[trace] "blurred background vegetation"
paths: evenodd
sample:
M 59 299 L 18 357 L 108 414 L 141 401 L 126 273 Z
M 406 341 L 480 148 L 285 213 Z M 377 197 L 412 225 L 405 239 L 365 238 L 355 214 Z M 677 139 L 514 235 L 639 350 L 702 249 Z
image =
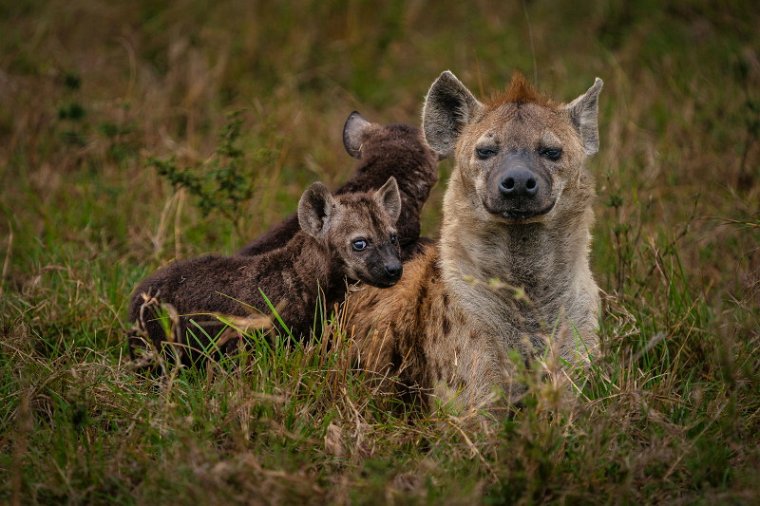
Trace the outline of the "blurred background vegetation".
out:
M 760 276 L 760 16 L 754 1 L 490 1 L 173 1 L 26 0 L 0 2 L 0 124 L 0 371 L 0 479 L 0 498 L 82 502 L 158 502 L 161 489 L 182 500 L 243 500 L 230 491 L 274 491 L 271 500 L 299 498 L 380 502 L 400 497 L 422 500 L 534 502 L 571 500 L 603 502 L 617 494 L 629 500 L 748 503 L 757 498 L 759 412 Z M 448 68 L 481 97 L 502 88 L 514 70 L 521 70 L 548 95 L 567 102 L 587 89 L 596 75 L 606 80 L 601 99 L 601 152 L 588 163 L 598 187 L 592 268 L 606 296 L 603 334 L 612 365 L 601 374 L 610 390 L 587 395 L 602 401 L 583 408 L 584 420 L 557 432 L 551 418 L 519 417 L 497 441 L 452 437 L 442 458 L 425 436 L 435 437 L 440 425 L 412 430 L 369 423 L 373 451 L 339 464 L 324 454 L 331 419 L 340 427 L 342 408 L 321 406 L 299 422 L 276 410 L 268 412 L 272 440 L 249 434 L 239 448 L 213 428 L 229 421 L 203 411 L 206 399 L 227 399 L 225 388 L 194 383 L 159 408 L 146 399 L 152 391 L 123 370 L 125 308 L 132 288 L 143 276 L 172 259 L 214 251 L 231 253 L 294 209 L 304 187 L 315 179 L 335 186 L 351 174 L 353 163 L 341 146 L 342 121 L 355 108 L 372 121 L 418 123 L 423 96 L 436 75 Z M 195 175 L 200 185 L 233 184 L 216 206 L 175 188 L 159 161 Z M 441 163 L 441 180 L 425 210 L 424 233 L 436 237 L 449 162 Z M 224 462 L 240 471 L 235 480 L 197 479 Z M 598 427 L 596 443 L 571 449 L 557 442 L 593 433 Z M 518 439 L 522 422 L 545 440 Z M 240 457 L 250 450 L 261 456 L 255 465 Z M 294 385 L 283 379 L 267 388 L 286 390 Z M 232 155 L 224 138 L 236 128 Z M 206 422 L 200 427 L 184 421 L 191 415 Z M 267 478 L 246 483 L 248 473 Z M 309 443 L 315 450 L 297 455 Z

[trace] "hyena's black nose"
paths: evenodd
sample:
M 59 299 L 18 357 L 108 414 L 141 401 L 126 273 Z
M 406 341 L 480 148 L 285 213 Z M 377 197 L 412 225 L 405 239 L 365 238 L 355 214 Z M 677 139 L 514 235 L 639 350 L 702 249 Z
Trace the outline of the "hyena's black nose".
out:
M 399 262 L 393 262 L 395 263 L 385 264 L 385 272 L 389 278 L 396 280 L 400 278 L 403 270 L 402 264 Z
M 538 182 L 533 173 L 529 170 L 525 168 L 516 168 L 507 171 L 504 177 L 499 184 L 499 190 L 502 195 L 506 197 L 534 197 L 538 191 Z

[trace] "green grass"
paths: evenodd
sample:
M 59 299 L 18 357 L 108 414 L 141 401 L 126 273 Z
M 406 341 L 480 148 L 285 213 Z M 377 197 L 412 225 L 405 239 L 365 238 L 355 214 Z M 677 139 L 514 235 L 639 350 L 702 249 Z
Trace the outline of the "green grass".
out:
M 487 504 L 590 503 L 751 504 L 760 500 L 760 189 L 760 55 L 759 16 L 753 2 L 558 2 L 418 2 L 306 1 L 267 3 L 178 1 L 171 4 L 56 1 L 0 4 L 0 379 L 0 503 L 412 503 Z M 549 356 L 523 372 L 530 389 L 524 404 L 490 423 L 445 408 L 423 415 L 376 390 L 371 379 L 347 368 L 347 330 L 334 321 L 328 342 L 291 347 L 255 339 L 252 352 L 200 370 L 173 370 L 163 379 L 140 377 L 126 361 L 126 307 L 132 287 L 146 274 L 174 259 L 215 251 L 231 253 L 292 210 L 305 186 L 316 179 L 334 185 L 349 176 L 354 162 L 342 150 L 341 126 L 354 108 L 373 121 L 418 123 L 422 97 L 433 79 L 447 67 L 481 95 L 503 87 L 513 69 L 521 70 L 552 96 L 568 101 L 586 90 L 597 74 L 606 81 L 601 100 L 601 151 L 588 165 L 598 178 L 592 268 L 605 294 L 601 333 L 605 352 L 573 389 L 561 388 L 562 372 Z M 235 160 L 254 190 L 250 199 L 234 203 L 235 214 L 204 211 L 191 193 L 174 191 L 149 162 L 172 157 L 178 167 L 219 175 L 220 135 L 236 110 L 242 121 Z M 452 162 L 445 162 L 422 221 L 426 235 L 437 235 L 441 198 Z

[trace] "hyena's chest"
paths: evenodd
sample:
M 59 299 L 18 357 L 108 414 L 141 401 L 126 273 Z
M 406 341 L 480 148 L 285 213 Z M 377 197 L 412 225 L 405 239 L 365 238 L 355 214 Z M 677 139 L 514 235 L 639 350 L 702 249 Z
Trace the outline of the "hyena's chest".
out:
M 491 394 L 494 388 L 511 389 L 515 366 L 515 357 L 528 357 L 545 349 L 544 314 L 521 297 L 501 297 L 485 296 L 472 288 L 472 284 L 467 284 L 467 290 L 452 292 L 450 287 L 441 287 L 439 295 L 428 308 L 428 316 L 418 334 L 423 340 L 427 365 L 426 383 L 435 396 L 443 400 L 455 398 L 471 403 Z
M 445 316 L 428 322 L 426 328 L 426 352 L 427 364 L 426 385 L 434 396 L 444 402 L 456 399 L 467 404 L 477 403 L 483 395 L 489 395 L 494 386 L 506 385 L 513 368 L 510 365 L 508 350 L 493 333 L 467 314 L 459 307 L 449 307 Z

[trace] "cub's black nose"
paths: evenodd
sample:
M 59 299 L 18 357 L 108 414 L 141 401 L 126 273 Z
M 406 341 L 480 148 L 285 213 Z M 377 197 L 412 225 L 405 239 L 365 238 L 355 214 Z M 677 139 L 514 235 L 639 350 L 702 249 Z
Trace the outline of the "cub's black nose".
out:
M 387 276 L 391 279 L 397 280 L 401 277 L 403 270 L 401 263 L 395 263 L 391 264 L 385 264 L 385 272 Z
M 507 171 L 504 177 L 499 184 L 499 191 L 505 197 L 534 197 L 538 191 L 538 182 L 533 173 L 529 170 L 525 168 L 516 168 Z

